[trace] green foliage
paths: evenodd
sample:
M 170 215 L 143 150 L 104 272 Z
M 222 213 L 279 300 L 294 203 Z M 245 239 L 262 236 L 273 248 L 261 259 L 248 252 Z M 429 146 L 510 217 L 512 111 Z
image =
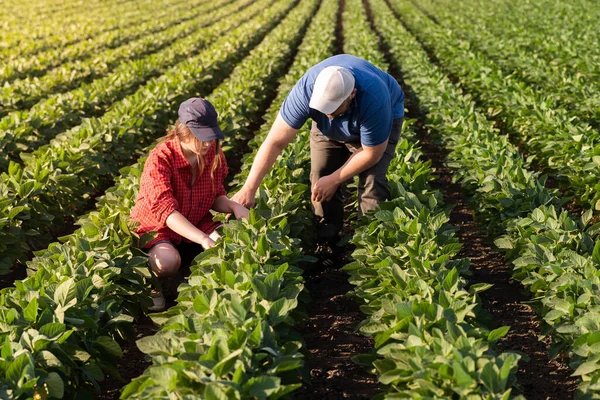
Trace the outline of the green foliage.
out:
M 353 293 L 363 304 L 360 309 L 369 316 L 360 326 L 361 333 L 373 337 L 376 350 L 374 354 L 356 357 L 355 361 L 373 368 L 386 390 L 375 398 L 438 398 L 505 399 L 510 397 L 520 356 L 512 353 L 496 354 L 493 344 L 508 332 L 508 326 L 489 332 L 478 321 L 478 293 L 490 285 L 474 285 L 469 288 L 465 276 L 469 271 L 469 260 L 456 258 L 461 246 L 454 236 L 456 229 L 448 224 L 449 209 L 443 206 L 440 194 L 429 187 L 432 172 L 430 162 L 419 161 L 421 154 L 412 137 L 415 133 L 405 124 L 405 128 L 388 173 L 392 195 L 392 201 L 381 203 L 377 211 L 361 219 L 352 242 L 357 247 L 352 256 L 355 261 L 343 268 L 351 275 L 350 282 L 356 286 Z M 383 1 L 372 1 L 371 5 L 376 27 L 390 46 L 393 60 L 399 64 L 413 56 L 413 49 L 399 46 L 391 37 L 401 41 L 397 22 Z M 345 2 L 353 31 L 369 31 L 365 18 L 351 14 L 364 13 L 361 1 Z M 421 65 L 412 65 L 414 75 L 422 75 Z M 359 37 L 372 35 L 360 32 Z
M 48 144 L 32 153 L 23 153 L 27 158 L 23 167 L 13 163 L 0 178 L 0 253 L 3 257 L 0 261 L 0 273 L 6 273 L 15 261 L 25 262 L 27 250 L 37 250 L 44 247 L 49 243 L 53 233 L 60 230 L 66 217 L 76 217 L 87 204 L 91 196 L 109 186 L 119 169 L 126 165 L 164 133 L 164 129 L 173 119 L 177 105 L 192 93 L 210 91 L 221 80 L 228 76 L 238 61 L 256 45 L 283 16 L 291 4 L 280 2 L 224 35 L 219 29 L 236 26 L 226 24 L 208 28 L 207 38 L 217 38 L 209 47 L 182 62 L 171 67 L 164 75 L 150 80 L 135 93 L 112 105 L 111 110 L 99 118 L 85 119 L 81 125 L 59 135 Z M 248 18 L 243 13 L 234 19 L 238 24 Z M 251 13 L 263 3 L 257 3 L 256 7 L 244 10 Z

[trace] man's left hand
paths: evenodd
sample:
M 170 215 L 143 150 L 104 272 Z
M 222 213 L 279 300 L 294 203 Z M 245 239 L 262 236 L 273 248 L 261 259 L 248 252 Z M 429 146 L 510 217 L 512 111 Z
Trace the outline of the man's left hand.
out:
M 340 184 L 330 175 L 321 177 L 312 187 L 312 202 L 325 202 L 331 200 Z

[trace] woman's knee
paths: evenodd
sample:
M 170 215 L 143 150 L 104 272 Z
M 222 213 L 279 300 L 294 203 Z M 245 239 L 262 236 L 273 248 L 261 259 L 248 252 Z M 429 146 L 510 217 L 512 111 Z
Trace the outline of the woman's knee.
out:
M 163 242 L 164 243 L 159 243 L 152 247 L 148 254 L 149 254 L 149 260 L 152 271 L 160 278 L 166 278 L 175 275 L 179 269 L 181 264 L 181 257 L 177 249 L 172 244 Z

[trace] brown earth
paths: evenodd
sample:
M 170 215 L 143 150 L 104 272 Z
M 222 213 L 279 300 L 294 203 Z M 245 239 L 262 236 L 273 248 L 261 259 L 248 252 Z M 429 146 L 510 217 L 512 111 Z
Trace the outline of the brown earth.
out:
M 306 384 L 295 393 L 294 399 L 325 399 L 329 400 L 342 399 L 368 399 L 378 393 L 377 379 L 363 367 L 352 362 L 351 357 L 371 351 L 374 345 L 369 339 L 356 332 L 358 325 L 364 318 L 364 314 L 360 311 L 357 303 L 345 294 L 353 288 L 348 281 L 348 274 L 339 270 L 346 262 L 347 257 L 343 257 L 337 264 L 310 274 L 305 274 L 306 286 L 312 297 L 312 301 L 308 306 L 310 315 L 297 330 L 302 334 L 309 354 L 306 361 L 306 366 L 310 374 L 311 380 L 310 384 Z M 349 253 L 349 247 L 345 247 L 345 252 Z

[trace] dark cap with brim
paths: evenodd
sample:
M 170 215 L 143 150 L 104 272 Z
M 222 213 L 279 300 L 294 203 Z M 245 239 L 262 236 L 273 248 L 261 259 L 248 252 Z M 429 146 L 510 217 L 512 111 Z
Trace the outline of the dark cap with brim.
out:
M 190 98 L 182 103 L 179 108 L 179 121 L 186 125 L 198 140 L 205 142 L 211 141 L 217 139 L 224 139 L 224 135 L 218 124 L 217 117 L 217 113 L 212 104 L 207 100 L 200 98 Z

